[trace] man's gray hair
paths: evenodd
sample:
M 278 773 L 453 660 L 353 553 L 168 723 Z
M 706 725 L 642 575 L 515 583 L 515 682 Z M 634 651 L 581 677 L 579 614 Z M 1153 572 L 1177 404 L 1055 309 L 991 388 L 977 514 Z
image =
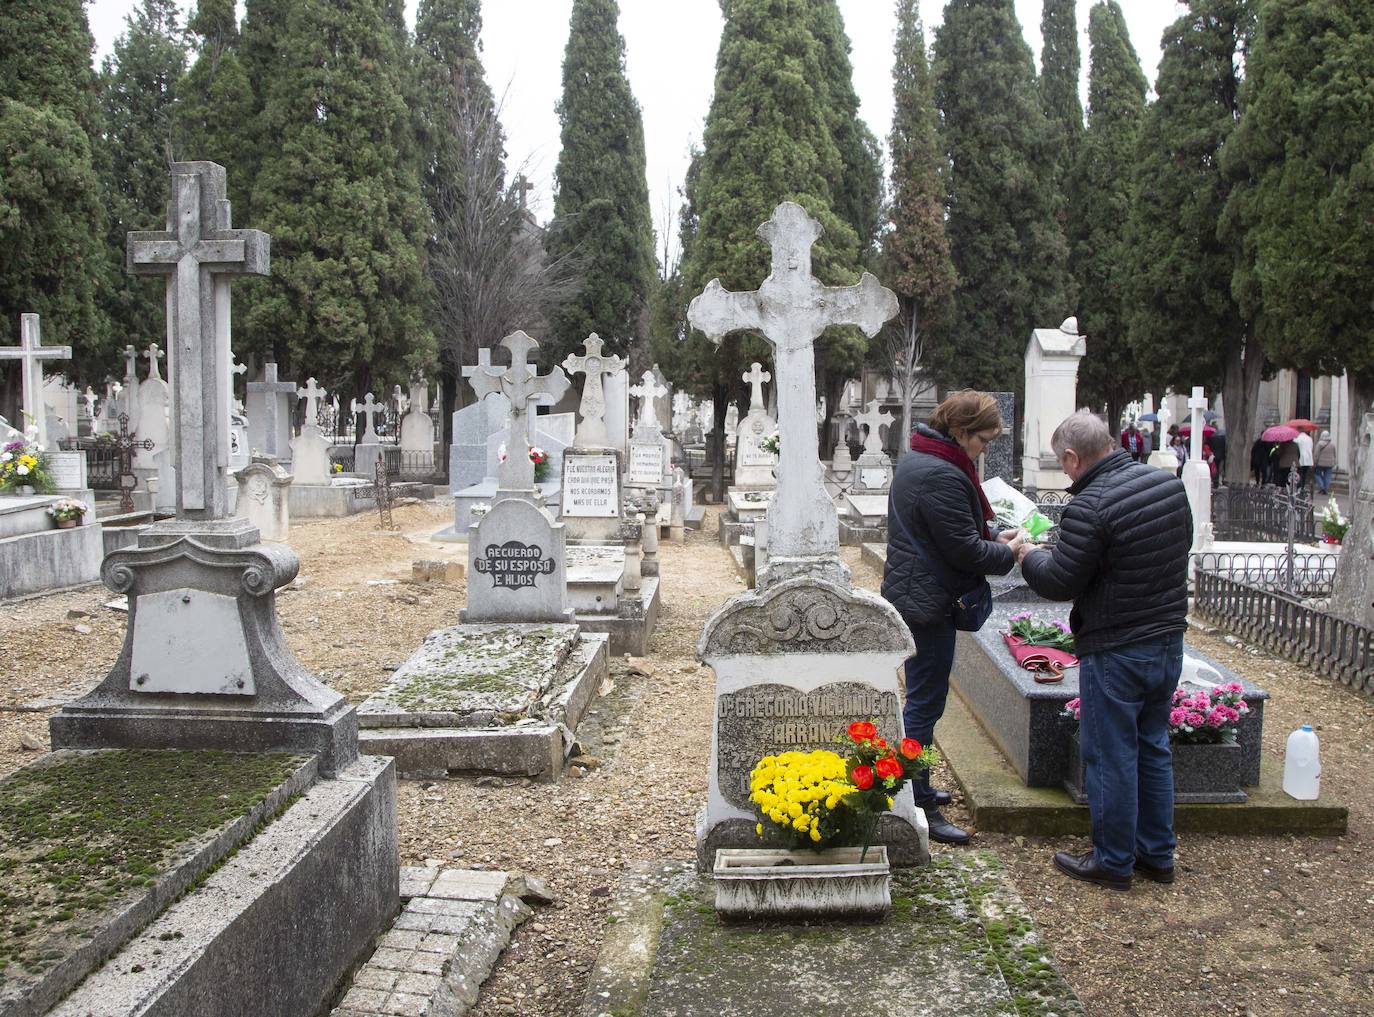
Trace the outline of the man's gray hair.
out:
M 1097 415 L 1081 410 L 1063 421 L 1056 429 L 1051 438 L 1051 446 L 1056 456 L 1062 456 L 1066 449 L 1073 449 L 1078 455 L 1080 460 L 1089 463 L 1094 462 L 1109 452 L 1113 446 L 1112 438 L 1106 424 Z

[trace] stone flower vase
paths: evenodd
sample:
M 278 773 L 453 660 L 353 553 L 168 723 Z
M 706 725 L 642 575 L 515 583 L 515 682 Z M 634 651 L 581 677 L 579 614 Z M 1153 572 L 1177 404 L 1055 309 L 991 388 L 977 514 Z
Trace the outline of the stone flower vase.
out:
M 1177 804 L 1200 803 L 1244 803 L 1249 799 L 1242 787 L 1243 749 L 1238 743 L 1202 744 L 1182 744 L 1174 742 L 1171 746 L 1173 757 L 1175 800 Z M 1080 804 L 1086 802 L 1086 767 L 1081 753 L 1079 731 L 1074 731 L 1069 738 L 1069 767 L 1065 787 L 1074 801 Z
M 76 518 L 67 518 L 56 521 L 56 527 L 60 529 L 71 529 L 79 525 L 80 519 Z
M 862 921 L 879 921 L 891 910 L 890 869 L 886 846 L 876 845 L 868 848 L 867 856 L 861 863 L 862 848 L 848 847 L 820 851 L 773 849 L 718 849 L 713 872 L 716 890 L 716 912 L 725 921 L 759 920 L 788 921 L 841 918 Z

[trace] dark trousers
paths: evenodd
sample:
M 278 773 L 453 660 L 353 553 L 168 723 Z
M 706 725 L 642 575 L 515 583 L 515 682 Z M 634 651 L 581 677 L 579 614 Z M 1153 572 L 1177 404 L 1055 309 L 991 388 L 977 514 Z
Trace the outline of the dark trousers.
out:
M 906 737 L 914 738 L 924 746 L 932 743 L 936 724 L 943 714 L 949 690 L 949 680 L 954 656 L 956 632 L 952 618 L 946 618 L 932 624 L 910 627 L 916 647 L 916 655 L 905 662 L 905 703 L 903 713 L 903 728 Z M 928 770 L 911 782 L 915 805 L 925 811 L 936 807 Z
M 1101 868 L 1118 875 L 1131 874 L 1137 857 L 1156 867 L 1171 867 L 1176 843 L 1173 827 L 1173 770 L 1168 728 L 1173 693 L 1181 674 L 1183 651 L 1182 633 L 1080 656 L 1080 739 L 1087 770 L 1086 786 L 1096 858 Z

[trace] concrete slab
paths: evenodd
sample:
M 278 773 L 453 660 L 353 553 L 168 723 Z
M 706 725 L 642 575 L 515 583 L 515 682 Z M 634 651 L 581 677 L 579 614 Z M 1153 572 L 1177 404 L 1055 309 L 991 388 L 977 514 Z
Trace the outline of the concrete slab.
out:
M 1087 805 L 1077 805 L 1062 788 L 1025 786 L 1012 766 L 991 741 L 959 697 L 951 696 L 936 732 L 936 742 L 964 794 L 975 825 L 979 831 L 1029 835 L 1086 835 L 1091 828 Z M 1180 833 L 1339 836 L 1348 830 L 1348 809 L 1327 796 L 1314 802 L 1299 802 L 1282 792 L 1282 761 L 1264 752 L 1258 786 L 1247 787 L 1248 801 L 1243 804 L 1191 804 L 1175 806 L 1175 827 Z
M 881 542 L 863 542 L 861 551 L 863 560 L 881 570 L 885 567 L 887 552 L 887 546 L 885 541 Z
M 101 525 L 88 513 L 85 524 L 68 529 L 52 528 L 0 537 L 0 600 L 63 589 L 99 581 L 101 564 L 105 552 Z M 55 499 L 42 499 L 45 506 L 37 510 L 43 516 L 46 504 Z M 4 499 L 8 501 L 31 501 L 39 499 Z
M 619 614 L 607 615 L 597 612 L 577 612 L 576 620 L 583 633 L 604 633 L 610 637 L 609 652 L 613 655 L 645 656 L 648 650 L 648 643 L 656 628 L 661 606 L 661 580 L 657 577 L 643 577 L 637 603 L 627 600 L 634 594 L 621 592 Z
M 1024 907 L 992 853 L 971 851 L 941 856 L 925 867 L 895 871 L 892 878 L 893 910 L 878 933 L 872 925 L 841 923 L 723 925 L 715 916 L 712 881 L 681 862 L 642 863 L 626 874 L 612 905 L 610 925 L 578 1014 L 582 1017 L 718 1017 L 723 1014 L 757 1017 L 848 1017 L 860 1013 L 883 1017 L 983 1017 L 990 1014 L 1053 1013 L 1068 1017 L 1085 1011 L 1055 967 Z

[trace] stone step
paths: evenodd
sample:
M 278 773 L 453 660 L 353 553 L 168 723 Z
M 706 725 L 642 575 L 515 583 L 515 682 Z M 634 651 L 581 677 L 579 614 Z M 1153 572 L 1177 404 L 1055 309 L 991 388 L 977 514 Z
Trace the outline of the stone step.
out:
M 880 926 L 840 922 L 801 924 L 722 924 L 715 915 L 713 881 L 682 862 L 645 863 L 625 875 L 611 908 L 611 921 L 579 1012 L 580 1017 L 714 1017 L 744 1013 L 754 1017 L 847 1017 L 859 1013 L 880 1017 L 980 1017 L 987 1014 L 1050 1013 L 1068 1017 L 1085 1011 L 1060 974 L 996 856 L 988 851 L 962 851 L 937 857 L 928 865 L 893 872 L 891 912 Z
M 518 889 L 508 874 L 500 871 L 424 868 L 401 869 L 402 910 L 392 926 L 376 940 L 376 948 L 345 987 L 331 1017 L 460 1017 L 474 1005 L 484 982 L 510 940 L 511 932 L 533 912 L 513 891 Z

